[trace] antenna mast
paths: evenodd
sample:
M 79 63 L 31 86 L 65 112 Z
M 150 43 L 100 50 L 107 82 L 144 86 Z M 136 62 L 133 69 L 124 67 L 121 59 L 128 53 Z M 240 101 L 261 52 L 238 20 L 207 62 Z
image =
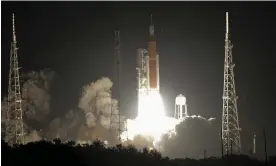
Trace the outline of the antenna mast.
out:
M 8 94 L 8 106 L 6 116 L 6 135 L 5 139 L 10 145 L 17 144 L 24 144 L 24 134 L 22 112 L 22 106 L 21 102 L 22 102 L 20 86 L 19 69 L 18 64 L 17 45 L 15 29 L 15 21 L 14 14 L 12 15 L 13 29 L 13 40 L 11 44 L 10 61 L 9 81 Z
M 225 46 L 225 51 L 224 72 L 224 78 L 223 99 L 223 103 L 222 124 L 222 136 L 223 146 L 226 153 L 227 155 L 229 152 L 229 148 L 233 149 L 233 153 L 237 153 L 241 152 L 241 148 L 240 131 L 237 106 L 237 99 L 235 87 L 234 73 L 233 69 L 235 65 L 233 62 L 232 57 L 232 51 L 233 45 L 232 45 L 230 40 L 229 39 L 229 27 L 228 12 L 226 12 L 226 25 Z

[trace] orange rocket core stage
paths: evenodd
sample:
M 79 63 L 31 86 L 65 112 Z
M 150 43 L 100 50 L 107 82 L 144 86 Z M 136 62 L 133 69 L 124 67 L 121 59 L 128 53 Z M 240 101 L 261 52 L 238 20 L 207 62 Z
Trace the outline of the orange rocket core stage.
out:
M 151 39 L 148 43 L 148 47 L 149 61 L 149 84 L 150 88 L 155 88 L 156 90 L 157 86 L 157 63 L 156 46 L 156 41 L 152 40 Z

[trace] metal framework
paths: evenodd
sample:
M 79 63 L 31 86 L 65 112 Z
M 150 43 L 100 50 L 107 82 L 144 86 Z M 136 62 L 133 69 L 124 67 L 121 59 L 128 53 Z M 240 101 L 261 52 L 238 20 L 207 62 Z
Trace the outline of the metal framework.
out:
M 18 65 L 17 44 L 15 30 L 15 24 L 14 13 L 13 16 L 13 42 L 11 43 L 10 62 L 9 80 L 8 95 L 8 106 L 6 116 L 6 130 L 5 134 L 6 134 L 5 140 L 11 145 L 16 144 L 24 144 L 24 134 L 22 112 L 22 106 L 21 102 L 22 102 L 20 86 L 19 69 Z
M 222 135 L 223 149 L 225 150 L 226 154 L 229 154 L 229 150 L 231 150 L 231 153 L 237 153 L 241 152 L 240 128 L 239 123 L 237 105 L 237 99 L 235 87 L 234 73 L 233 69 L 235 65 L 234 64 L 232 60 L 232 50 L 233 46 L 230 42 L 228 32 L 229 34 L 228 21 L 228 11 L 226 14 L 226 26 L 225 47 L 225 52 L 224 73 L 224 77 L 223 98 L 223 103 L 222 124 Z
M 137 64 L 136 69 L 137 71 L 138 91 L 145 91 L 146 89 L 150 89 L 149 78 L 150 77 L 149 72 L 149 57 L 148 50 L 146 49 L 140 48 L 138 49 L 137 50 Z M 157 64 L 156 62 L 157 74 L 157 90 L 159 90 L 159 55 L 160 54 L 156 53 L 156 58 Z
M 136 67 L 138 78 L 137 76 L 138 84 L 138 90 L 144 89 L 148 89 L 149 87 L 149 79 L 148 81 L 149 74 L 148 69 L 149 71 L 148 55 L 148 51 L 145 49 L 140 48 L 138 49 L 137 50 L 137 67 Z
M 121 83 L 120 85 L 121 79 L 121 58 L 121 52 L 120 48 L 121 46 L 120 35 L 120 31 L 117 29 L 115 29 L 114 34 L 115 40 L 115 44 L 114 57 L 116 65 L 115 66 L 115 72 L 114 74 L 116 79 L 114 81 L 117 86 L 114 90 L 115 92 L 117 89 L 117 101 L 118 99 L 117 108 L 112 103 L 111 110 L 111 119 L 110 126 L 112 126 L 112 124 L 117 123 L 118 125 L 118 137 L 119 141 L 123 141 L 121 140 L 121 136 L 122 132 L 127 131 L 126 125 L 126 121 L 122 121 L 121 116 L 120 99 L 121 99 L 120 95 Z M 116 116 L 118 117 L 118 121 L 114 122 L 113 120 L 112 122 L 112 116 Z M 115 110 L 118 109 L 118 113 L 114 113 L 114 109 Z M 116 117 L 115 119 L 117 119 Z M 125 127 L 122 127 L 123 126 Z
M 175 111 L 174 118 L 180 120 L 181 120 L 186 117 L 188 116 L 187 108 L 186 97 L 181 94 L 180 94 L 176 97 L 175 102 Z

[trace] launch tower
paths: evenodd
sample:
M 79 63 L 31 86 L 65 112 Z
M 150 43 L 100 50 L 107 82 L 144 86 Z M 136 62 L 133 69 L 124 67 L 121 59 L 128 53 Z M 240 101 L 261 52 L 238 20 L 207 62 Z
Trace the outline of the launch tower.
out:
M 148 61 L 148 53 L 147 49 L 144 49 L 141 48 L 137 49 L 137 68 L 136 66 L 137 73 L 138 87 L 138 91 L 142 90 L 147 89 L 149 88 L 148 71 L 149 66 Z
M 121 118 L 121 109 L 120 105 L 121 99 L 121 89 L 121 70 L 122 66 L 121 61 L 121 51 L 120 47 L 121 47 L 120 33 L 119 29 L 115 29 L 114 33 L 115 43 L 114 57 L 115 61 L 115 69 L 114 67 L 115 74 L 114 72 L 115 77 L 114 82 L 115 82 L 114 91 L 116 91 L 116 97 L 118 102 L 117 104 L 117 108 L 114 106 L 114 103 L 111 103 L 111 111 L 110 126 L 110 130 L 115 122 L 116 126 L 118 126 L 118 131 L 117 129 L 118 137 L 119 141 L 123 141 L 121 139 L 121 133 L 125 132 L 126 131 L 127 133 L 127 125 L 125 120 L 124 122 Z M 113 111 L 118 109 L 118 113 L 116 115 Z M 116 122 L 113 121 L 113 119 L 116 119 Z
M 15 144 L 24 144 L 24 131 L 23 126 L 22 111 L 22 107 L 21 102 L 22 102 L 20 86 L 19 69 L 18 65 L 17 44 L 15 30 L 15 24 L 14 13 L 13 15 L 13 40 L 11 44 L 10 61 L 9 79 L 8 96 L 8 106 L 6 116 L 6 133 L 5 131 L 6 136 L 5 139 L 10 145 Z
M 235 65 L 234 64 L 232 58 L 232 50 L 233 46 L 230 41 L 229 38 L 229 29 L 228 16 L 228 12 L 226 12 L 226 27 L 225 46 L 225 50 L 224 71 L 224 77 L 223 98 L 223 103 L 222 124 L 222 136 L 223 148 L 227 155 L 228 154 L 230 149 L 233 150 L 233 153 L 237 153 L 241 152 L 240 130 L 239 123 L 237 105 L 237 99 L 235 87 L 234 73 L 233 69 Z

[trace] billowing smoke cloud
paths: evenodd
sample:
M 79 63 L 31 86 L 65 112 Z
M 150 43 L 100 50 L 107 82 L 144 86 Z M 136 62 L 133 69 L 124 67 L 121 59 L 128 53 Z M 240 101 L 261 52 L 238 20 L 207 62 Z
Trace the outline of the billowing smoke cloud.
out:
M 32 71 L 23 77 L 27 78 L 26 82 L 23 84 L 22 89 L 23 108 L 24 110 L 24 118 L 29 120 L 30 121 L 36 122 L 36 125 L 40 127 L 40 125 L 44 124 L 44 123 L 48 124 L 48 117 L 51 111 L 50 108 L 50 102 L 51 98 L 49 92 L 50 92 L 51 84 L 55 76 L 54 72 L 50 70 L 43 70 L 39 72 Z M 37 122 L 41 123 L 37 125 Z
M 34 141 L 40 139 L 44 132 L 50 121 L 49 116 L 51 112 L 50 103 L 50 91 L 53 79 L 57 76 L 53 71 L 46 69 L 48 70 L 42 70 L 38 72 L 33 71 L 25 74 L 21 75 L 21 81 L 25 81 L 21 87 L 22 103 L 23 118 L 24 122 L 24 128 L 26 133 L 26 142 Z M 2 103 L 3 104 L 1 109 L 3 121 L 6 118 L 5 115 L 7 108 L 7 104 L 6 100 L 3 100 Z M 6 108 L 3 108 L 4 105 Z
M 110 144 L 115 142 L 117 133 L 115 132 L 118 127 L 118 116 L 117 101 L 111 97 L 111 91 L 112 83 L 109 78 L 103 78 L 86 86 L 83 87 L 83 93 L 79 100 L 78 108 L 68 110 L 58 109 L 53 106 L 58 102 L 54 101 L 57 97 L 52 92 L 57 90 L 53 88 L 54 82 L 57 78 L 57 74 L 49 69 L 38 72 L 31 72 L 23 75 L 24 83 L 22 86 L 22 97 L 23 101 L 22 104 L 24 124 L 26 132 L 26 142 L 35 141 L 41 139 L 46 139 L 51 140 L 58 137 L 64 141 L 68 140 L 83 141 L 92 140 L 98 138 L 98 139 L 107 140 Z M 2 116 L 1 116 L 3 123 L 5 119 L 5 113 L 7 109 L 7 100 L 3 100 L 1 107 Z
M 141 135 L 137 135 L 132 139 L 134 140 L 129 140 L 124 142 L 124 145 L 134 145 L 136 148 L 141 150 L 142 149 L 146 147 L 148 148 L 153 147 L 154 138 L 149 136 Z
M 208 157 L 213 156 L 218 156 L 220 151 L 220 142 L 219 131 L 216 131 L 213 126 L 216 121 L 212 118 L 208 120 L 202 117 L 198 116 L 191 116 L 186 119 L 176 126 L 176 132 L 172 136 L 164 135 L 160 143 L 161 149 L 163 154 L 169 157 L 176 158 L 182 158 L 186 157 L 191 158 L 204 158 L 204 151 Z
M 25 136 L 25 142 L 27 143 L 31 142 L 35 142 L 41 140 L 41 138 L 39 134 L 36 130 L 34 130 L 32 131 Z
M 110 79 L 105 77 L 98 80 L 87 85 L 82 88 L 82 94 L 79 100 L 77 108 L 65 110 L 53 109 L 54 104 L 52 90 L 53 82 L 57 76 L 52 70 L 44 70 L 39 72 L 31 72 L 24 76 L 26 80 L 22 87 L 23 106 L 24 118 L 24 124 L 26 132 L 26 142 L 36 141 L 42 139 L 46 139 L 51 140 L 56 138 L 60 138 L 64 141 L 71 140 L 78 142 L 88 142 L 95 139 L 107 140 L 110 146 L 118 143 L 116 139 L 119 119 L 118 114 L 117 101 L 113 99 L 111 93 L 112 83 Z M 176 134 L 167 134 L 163 136 L 158 146 L 164 155 L 175 158 L 182 157 L 190 157 L 194 158 L 203 157 L 205 149 L 207 156 L 215 156 L 219 155 L 220 149 L 219 131 L 216 131 L 213 127 L 214 120 L 208 120 L 199 116 L 195 117 L 189 117 L 176 126 Z M 149 147 L 153 147 L 153 138 L 137 135 L 134 139 L 124 142 L 127 144 L 133 144 L 138 148 Z M 7 101 L 4 97 L 1 107 L 2 117 L 2 123 L 5 118 L 5 114 L 7 107 Z M 56 113 L 57 110 L 64 113 Z M 121 126 L 122 130 L 124 126 L 122 122 Z
M 217 121 L 213 118 L 207 119 L 203 117 L 194 115 L 192 116 L 188 116 L 175 126 L 175 131 L 169 131 L 163 135 L 160 141 L 154 141 L 155 139 L 145 135 L 137 135 L 131 140 L 124 142 L 126 145 L 131 144 L 140 149 L 144 147 L 155 148 L 159 151 L 165 156 L 172 158 L 203 158 L 205 153 L 205 157 L 216 156 L 220 155 L 220 140 L 219 131 L 215 128 Z M 154 123 L 154 120 L 151 122 Z
M 80 109 L 84 112 L 85 116 L 86 123 L 88 130 L 93 131 L 90 135 L 96 135 L 97 138 L 102 139 L 108 135 L 110 135 L 110 131 L 117 135 L 116 130 L 119 126 L 119 119 L 118 114 L 117 101 L 111 97 L 111 91 L 112 83 L 110 79 L 105 77 L 101 79 L 88 85 L 83 87 L 83 92 L 78 105 Z
M 112 82 L 107 78 L 102 78 L 102 79 L 88 85 L 83 88 L 83 93 L 81 98 L 80 98 L 78 106 L 84 111 L 86 119 L 87 126 L 90 127 L 94 127 L 98 124 L 102 125 L 103 127 L 108 128 L 110 127 L 110 121 L 109 116 L 110 118 L 112 111 L 115 115 L 117 112 L 117 107 L 116 109 L 113 105 L 114 102 L 115 104 L 115 100 L 111 98 L 111 92 L 110 90 L 112 86 Z

